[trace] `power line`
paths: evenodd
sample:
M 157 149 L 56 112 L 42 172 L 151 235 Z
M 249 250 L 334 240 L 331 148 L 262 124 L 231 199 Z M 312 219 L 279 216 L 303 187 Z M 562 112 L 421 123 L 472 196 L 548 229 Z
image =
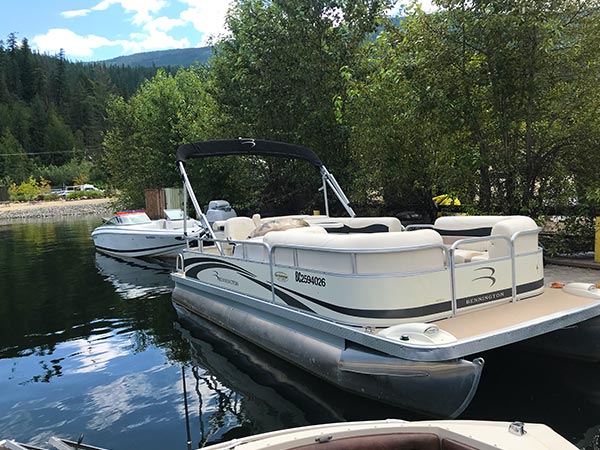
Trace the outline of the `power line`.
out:
M 0 156 L 16 156 L 20 155 L 29 156 L 33 155 L 34 156 L 38 155 L 51 154 L 58 154 L 73 153 L 77 153 L 81 151 L 76 150 L 72 150 L 70 151 L 64 151 L 42 152 L 38 152 L 34 153 L 30 152 L 24 153 L 25 152 L 17 153 L 0 153 Z

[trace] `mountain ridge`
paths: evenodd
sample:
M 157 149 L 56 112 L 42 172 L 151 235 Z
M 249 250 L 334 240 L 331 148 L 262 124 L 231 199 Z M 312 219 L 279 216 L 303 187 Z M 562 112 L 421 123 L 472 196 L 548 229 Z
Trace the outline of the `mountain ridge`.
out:
M 109 65 L 139 67 L 164 67 L 173 66 L 188 67 L 197 64 L 204 64 L 209 60 L 212 55 L 212 46 L 191 48 L 162 50 L 138 53 L 122 56 L 100 61 L 97 62 Z

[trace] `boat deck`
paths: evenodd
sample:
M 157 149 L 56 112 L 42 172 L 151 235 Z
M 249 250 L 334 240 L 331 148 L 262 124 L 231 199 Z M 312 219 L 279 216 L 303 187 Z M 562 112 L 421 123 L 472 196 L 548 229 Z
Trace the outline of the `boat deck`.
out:
M 581 297 L 564 292 L 560 289 L 546 288 L 541 295 L 518 301 L 478 310 L 434 322 L 441 329 L 450 333 L 460 340 L 465 339 L 471 339 L 481 336 L 516 327 L 526 322 L 531 322 L 557 314 L 562 314 L 571 310 L 579 310 L 599 304 L 597 299 Z

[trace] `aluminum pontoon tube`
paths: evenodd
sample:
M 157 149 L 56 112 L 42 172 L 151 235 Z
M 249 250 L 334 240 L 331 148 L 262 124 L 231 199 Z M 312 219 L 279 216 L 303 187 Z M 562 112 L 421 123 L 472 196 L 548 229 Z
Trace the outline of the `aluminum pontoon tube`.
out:
M 483 360 L 477 359 L 472 362 L 461 359 L 438 362 L 417 362 L 386 355 L 349 342 L 344 339 L 262 311 L 258 311 L 249 305 L 235 304 L 224 297 L 205 292 L 201 294 L 182 283 L 176 283 L 172 300 L 178 305 L 238 335 L 260 347 L 347 391 L 410 410 L 442 417 L 456 417 L 468 406 L 476 391 L 483 366 Z

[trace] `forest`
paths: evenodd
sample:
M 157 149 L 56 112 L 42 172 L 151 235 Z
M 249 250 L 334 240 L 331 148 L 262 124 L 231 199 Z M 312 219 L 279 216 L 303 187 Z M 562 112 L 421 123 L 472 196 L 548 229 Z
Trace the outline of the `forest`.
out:
M 63 52 L 53 56 L 39 54 L 32 51 L 26 37 L 19 41 L 16 33 L 10 33 L 5 41 L 0 41 L 0 186 L 23 182 L 32 178 L 37 182 L 42 178 L 55 187 L 72 184 L 77 180 L 84 183 L 91 179 L 106 185 L 111 183 L 102 167 L 102 142 L 106 127 L 106 111 L 109 101 L 114 97 L 129 98 L 139 87 L 143 81 L 155 75 L 157 68 L 134 68 L 119 66 L 109 66 L 99 63 L 74 63 L 67 60 Z
M 61 54 L 55 57 L 32 54 L 25 39 L 19 44 L 11 36 L 0 49 L 0 154 L 26 153 L 29 157 L 0 157 L 0 179 L 15 183 L 31 176 L 54 180 L 61 167 L 89 165 L 89 179 L 117 189 L 123 206 L 143 207 L 144 189 L 178 186 L 180 181 L 174 167 L 175 149 L 184 142 L 242 136 L 283 141 L 312 147 L 345 189 L 357 213 L 394 215 L 411 210 L 430 217 L 436 212 L 431 197 L 445 193 L 460 199 L 464 212 L 542 215 L 557 214 L 579 217 L 571 225 L 589 238 L 593 232 L 592 220 L 600 204 L 600 0 L 473 0 L 438 0 L 436 12 L 424 13 L 417 5 L 407 5 L 399 19 L 388 16 L 393 0 L 235 0 L 225 19 L 230 33 L 214 44 L 212 58 L 204 65 L 173 71 L 68 63 Z M 240 212 L 282 213 L 320 209 L 317 174 L 307 164 L 270 159 L 223 158 L 189 163 L 199 199 L 227 198 Z

